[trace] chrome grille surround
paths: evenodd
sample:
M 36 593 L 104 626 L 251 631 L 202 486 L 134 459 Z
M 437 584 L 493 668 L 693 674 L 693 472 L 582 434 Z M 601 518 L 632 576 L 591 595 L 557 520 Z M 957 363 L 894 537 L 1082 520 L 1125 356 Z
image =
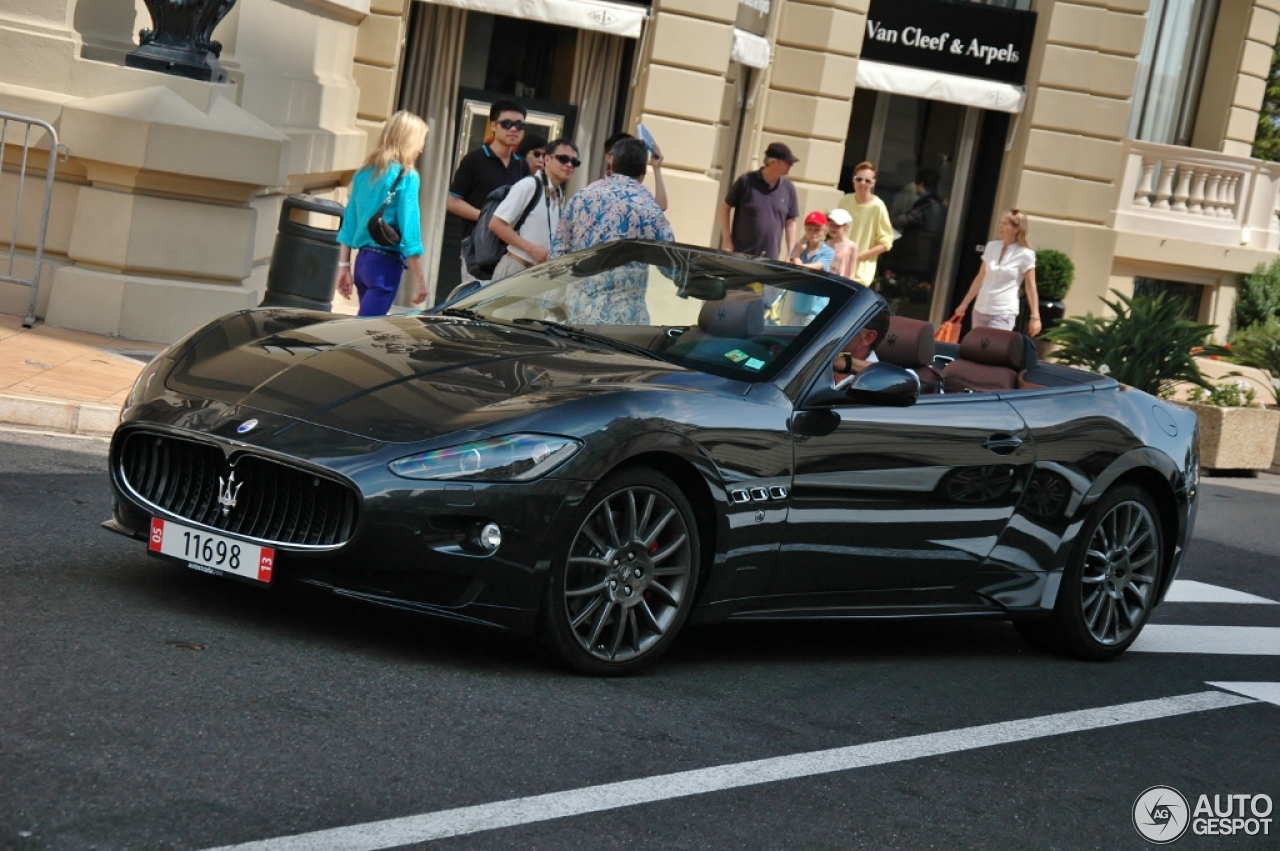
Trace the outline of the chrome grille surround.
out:
M 356 530 L 359 500 L 356 490 L 346 482 L 237 447 L 225 447 L 199 438 L 145 429 L 132 429 L 122 437 L 114 462 L 117 482 L 139 503 L 157 514 L 194 526 L 286 550 L 327 551 L 344 547 Z M 226 482 L 234 472 L 237 480 L 236 506 L 224 513 L 220 498 L 226 490 Z

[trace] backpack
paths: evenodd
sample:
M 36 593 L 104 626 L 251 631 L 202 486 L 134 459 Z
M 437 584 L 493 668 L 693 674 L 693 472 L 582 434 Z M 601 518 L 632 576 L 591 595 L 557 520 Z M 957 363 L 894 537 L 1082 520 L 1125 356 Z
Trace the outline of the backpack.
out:
M 513 185 L 506 185 L 495 189 L 487 196 L 471 234 L 462 240 L 462 256 L 469 272 L 479 280 L 490 280 L 497 265 L 508 249 L 508 245 L 489 229 L 489 224 L 496 210 L 509 194 Z M 537 205 L 546 190 L 541 174 L 534 176 L 537 187 L 529 203 L 512 227 L 518 233 L 528 217 Z

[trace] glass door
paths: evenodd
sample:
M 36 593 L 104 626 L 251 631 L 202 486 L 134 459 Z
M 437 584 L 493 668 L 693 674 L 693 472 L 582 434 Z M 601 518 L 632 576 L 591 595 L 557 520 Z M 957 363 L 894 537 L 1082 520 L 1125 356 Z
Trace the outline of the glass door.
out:
M 880 256 L 874 285 L 890 303 L 895 315 L 938 320 L 945 307 L 957 262 L 956 244 L 966 203 L 980 112 L 977 108 L 861 89 L 855 96 L 852 125 L 850 129 L 846 151 L 846 171 L 863 158 L 876 164 L 879 171 L 875 191 L 887 206 L 895 232 L 894 248 Z

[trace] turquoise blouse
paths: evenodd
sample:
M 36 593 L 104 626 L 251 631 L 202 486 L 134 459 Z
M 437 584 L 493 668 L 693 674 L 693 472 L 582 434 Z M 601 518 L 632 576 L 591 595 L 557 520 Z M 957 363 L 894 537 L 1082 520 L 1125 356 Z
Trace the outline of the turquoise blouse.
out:
M 384 201 L 402 166 L 394 162 L 381 176 L 375 176 L 371 167 L 366 167 L 357 172 L 352 181 L 349 199 L 338 236 L 338 242 L 357 250 L 368 247 L 382 248 L 369 235 L 367 224 Z M 402 236 L 398 250 L 405 258 L 423 254 L 419 205 L 420 177 L 415 170 L 410 170 L 397 187 L 395 194 L 383 213 L 384 220 L 399 230 Z

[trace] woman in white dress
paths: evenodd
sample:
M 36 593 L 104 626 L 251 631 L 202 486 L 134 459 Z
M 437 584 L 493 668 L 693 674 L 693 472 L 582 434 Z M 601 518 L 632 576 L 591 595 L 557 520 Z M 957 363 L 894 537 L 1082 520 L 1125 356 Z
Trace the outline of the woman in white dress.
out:
M 1016 208 L 1002 214 L 998 227 L 999 238 L 988 243 L 983 251 L 982 264 L 969 290 L 952 316 L 953 321 L 961 322 L 970 304 L 974 303 L 972 328 L 987 327 L 1013 331 L 1019 309 L 1018 286 L 1023 283 L 1030 311 L 1027 333 L 1035 337 L 1041 330 L 1038 295 L 1035 282 L 1036 254 L 1027 242 L 1027 216 Z

